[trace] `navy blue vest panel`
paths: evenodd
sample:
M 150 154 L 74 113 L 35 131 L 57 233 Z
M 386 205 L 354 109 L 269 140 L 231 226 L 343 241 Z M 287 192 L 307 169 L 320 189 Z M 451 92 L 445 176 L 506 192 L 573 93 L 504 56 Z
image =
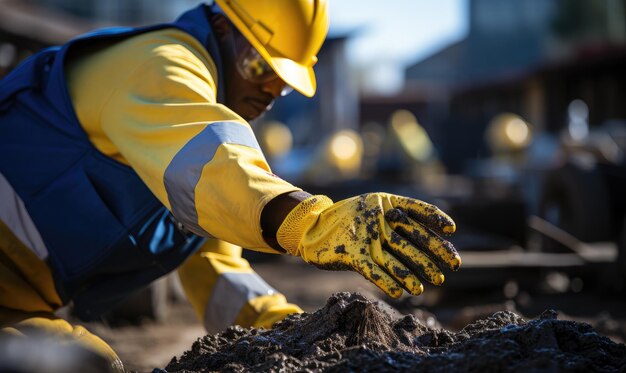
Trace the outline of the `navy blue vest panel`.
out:
M 204 45 L 221 72 L 221 63 L 217 46 L 205 13 L 205 6 L 201 5 L 185 14 L 174 23 L 141 28 L 119 28 L 96 31 L 73 40 L 61 47 L 48 48 L 31 57 L 0 82 L 0 171 L 23 201 L 47 248 L 57 290 L 64 303 L 73 301 L 76 314 L 85 320 L 93 319 L 129 294 L 176 268 L 203 243 L 203 238 L 182 231 L 167 209 L 161 204 L 131 168 L 105 156 L 92 145 L 77 119 L 69 95 L 64 72 L 67 51 L 80 49 L 83 43 L 92 44 L 98 40 L 113 40 L 168 27 L 178 28 L 192 35 Z M 223 95 L 220 89 L 217 96 L 221 102 Z

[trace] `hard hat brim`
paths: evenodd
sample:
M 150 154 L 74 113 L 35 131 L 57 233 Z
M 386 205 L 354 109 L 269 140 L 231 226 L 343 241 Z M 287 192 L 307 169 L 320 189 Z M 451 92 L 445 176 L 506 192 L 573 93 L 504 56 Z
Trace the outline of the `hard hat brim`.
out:
M 281 79 L 286 83 L 302 94 L 307 97 L 313 97 L 316 91 L 316 80 L 314 71 L 312 67 L 302 65 L 292 60 L 285 58 L 267 56 L 263 56 Z

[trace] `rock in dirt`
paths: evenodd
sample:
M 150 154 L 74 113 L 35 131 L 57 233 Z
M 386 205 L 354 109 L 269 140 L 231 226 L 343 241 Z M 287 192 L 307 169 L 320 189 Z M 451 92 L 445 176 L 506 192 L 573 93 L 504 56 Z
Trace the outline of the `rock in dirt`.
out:
M 358 294 L 340 293 L 332 296 L 324 307 L 315 312 L 291 316 L 270 330 L 232 327 L 220 334 L 207 336 L 194 343 L 191 349 L 178 358 L 173 358 L 164 372 L 208 372 L 215 371 L 238 372 L 307 372 L 377 372 L 410 371 L 447 372 L 471 371 L 560 372 L 564 371 L 587 372 L 626 372 L 626 347 L 600 335 L 588 324 L 557 319 L 556 311 L 545 311 L 538 320 L 527 321 L 512 312 L 498 312 L 489 317 L 470 324 L 457 333 L 427 327 L 410 315 L 400 318 L 393 318 L 375 303 Z M 163 373 L 165 370 L 155 369 L 153 373 Z

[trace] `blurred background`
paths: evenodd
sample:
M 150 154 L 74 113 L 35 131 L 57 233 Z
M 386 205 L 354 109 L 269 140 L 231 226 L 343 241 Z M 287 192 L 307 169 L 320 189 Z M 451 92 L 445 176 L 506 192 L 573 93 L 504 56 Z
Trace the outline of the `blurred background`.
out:
M 509 309 L 533 318 L 546 308 L 559 309 L 565 317 L 584 320 L 617 340 L 626 340 L 626 32 L 626 0 L 480 0 L 398 1 L 338 0 L 331 2 L 331 29 L 315 67 L 319 90 L 312 100 L 294 93 L 277 101 L 270 113 L 252 123 L 274 173 L 312 193 L 323 193 L 336 200 L 366 192 L 381 191 L 415 197 L 438 205 L 456 220 L 459 231 L 451 239 L 463 257 L 463 267 L 455 274 L 448 273 L 444 287 L 427 286 L 424 296 L 389 300 L 355 274 L 318 271 L 290 258 L 246 253 L 258 273 L 306 310 L 318 309 L 333 291 L 357 290 L 386 301 L 398 310 L 453 329 L 496 310 Z M 0 0 L 0 77 L 33 52 L 50 45 L 60 44 L 83 32 L 108 25 L 139 25 L 170 20 L 201 1 L 183 0 Z M 138 369 L 158 366 L 185 350 L 202 331 L 182 298 L 174 276 L 170 276 L 143 292 L 92 327 Z M 298 287 L 298 283 L 317 283 L 315 289 Z

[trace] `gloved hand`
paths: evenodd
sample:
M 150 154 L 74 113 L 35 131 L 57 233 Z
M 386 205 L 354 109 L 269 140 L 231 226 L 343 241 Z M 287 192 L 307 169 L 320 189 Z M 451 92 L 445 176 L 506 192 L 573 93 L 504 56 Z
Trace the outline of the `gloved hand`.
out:
M 303 311 L 299 306 L 287 302 L 285 296 L 279 293 L 273 293 L 275 294 L 258 297 L 249 301 L 243 308 L 239 314 L 235 323 L 245 327 L 252 326 L 256 328 L 263 328 L 268 329 L 272 328 L 274 324 L 282 320 L 291 314 L 302 313 Z M 249 320 L 255 320 L 251 325 L 245 322 Z
M 436 207 L 415 199 L 383 193 L 369 193 L 335 203 L 326 196 L 313 196 L 301 202 L 287 216 L 278 230 L 276 235 L 278 243 L 289 252 L 322 269 L 335 270 L 352 270 L 358 272 L 392 297 L 399 297 L 404 289 L 417 296 L 423 292 L 423 286 L 416 274 L 436 285 L 443 283 L 444 276 L 437 265 L 444 265 L 456 271 L 461 265 L 461 258 L 450 242 L 443 240 L 439 235 L 451 235 L 456 229 L 453 220 Z

